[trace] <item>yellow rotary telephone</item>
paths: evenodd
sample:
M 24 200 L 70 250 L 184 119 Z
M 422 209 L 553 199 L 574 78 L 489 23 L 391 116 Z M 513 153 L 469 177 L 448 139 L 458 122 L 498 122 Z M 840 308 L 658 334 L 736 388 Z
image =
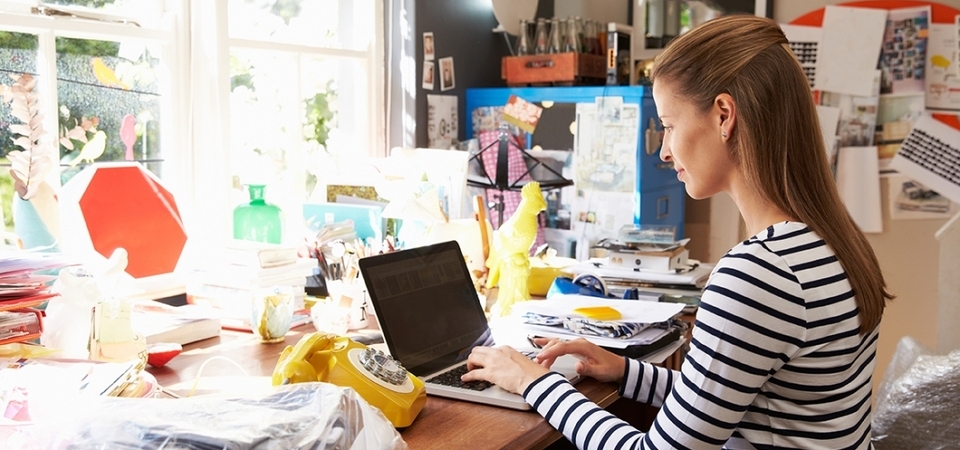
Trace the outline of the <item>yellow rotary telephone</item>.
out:
M 271 379 L 274 386 L 292 383 L 318 381 L 326 382 L 344 387 L 351 387 L 370 404 L 380 409 L 395 427 L 402 428 L 410 425 L 426 403 L 426 390 L 422 381 L 408 372 L 390 356 L 380 351 L 358 343 L 346 337 L 333 334 L 315 332 L 303 336 L 295 346 L 287 346 L 281 353 Z

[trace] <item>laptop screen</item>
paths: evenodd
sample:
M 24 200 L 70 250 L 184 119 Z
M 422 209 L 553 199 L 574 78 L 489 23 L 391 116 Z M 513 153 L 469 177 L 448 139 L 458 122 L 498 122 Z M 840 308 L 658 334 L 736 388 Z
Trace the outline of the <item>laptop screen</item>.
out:
M 475 345 L 493 345 L 488 324 L 458 243 L 454 240 L 436 244 L 367 257 L 359 260 L 360 268 L 386 343 L 393 357 L 412 373 L 418 376 L 425 376 L 465 360 Z

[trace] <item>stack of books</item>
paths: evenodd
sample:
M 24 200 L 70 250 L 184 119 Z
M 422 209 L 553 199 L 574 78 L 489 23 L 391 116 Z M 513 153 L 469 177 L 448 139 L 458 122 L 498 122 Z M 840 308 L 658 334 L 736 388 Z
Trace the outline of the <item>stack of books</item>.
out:
M 279 289 L 292 293 L 297 306 L 292 327 L 311 322 L 310 316 L 305 304 L 305 287 L 308 277 L 312 277 L 319 262 L 315 259 L 298 257 L 298 247 L 241 240 L 233 240 L 214 252 L 219 257 L 191 270 L 185 288 L 188 303 L 207 306 L 219 312 L 221 328 L 245 331 L 251 331 L 250 318 L 253 299 L 267 291 Z
M 631 228 L 620 231 L 619 239 L 602 240 L 596 247 L 605 251 L 605 256 L 590 259 L 564 269 L 568 272 L 578 276 L 591 275 L 602 281 L 607 294 L 621 298 L 627 290 L 636 289 L 646 294 L 654 294 L 658 301 L 684 304 L 683 313 L 694 313 L 698 308 L 702 291 L 713 268 L 713 264 L 705 264 L 690 258 L 686 245 L 690 239 L 674 240 L 671 231 L 660 228 Z

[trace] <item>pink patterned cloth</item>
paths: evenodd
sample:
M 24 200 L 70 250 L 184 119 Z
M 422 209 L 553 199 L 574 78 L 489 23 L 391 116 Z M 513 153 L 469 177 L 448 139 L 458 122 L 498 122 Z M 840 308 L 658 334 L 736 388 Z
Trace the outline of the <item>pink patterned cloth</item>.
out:
M 518 180 L 533 181 L 527 173 L 528 169 L 520 149 L 521 138 L 515 135 L 508 135 L 508 182 L 512 184 Z M 492 180 L 496 181 L 496 169 L 499 155 L 498 148 L 499 130 L 482 131 L 478 135 L 479 149 L 487 149 L 482 155 L 484 169 Z M 506 221 L 517 209 L 521 200 L 521 191 L 503 191 L 503 217 Z M 542 213 L 538 216 L 539 224 L 536 239 L 531 249 L 532 253 L 545 242 L 544 231 L 544 217 Z M 487 204 L 496 204 L 498 195 L 502 192 L 496 189 L 485 189 Z M 500 227 L 499 214 L 495 207 L 487 213 L 494 230 Z

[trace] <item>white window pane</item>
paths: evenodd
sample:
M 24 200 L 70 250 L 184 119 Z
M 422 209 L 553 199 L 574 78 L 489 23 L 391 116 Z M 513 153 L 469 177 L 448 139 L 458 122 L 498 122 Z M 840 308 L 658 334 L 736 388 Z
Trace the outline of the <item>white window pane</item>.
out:
M 352 50 L 367 50 L 372 44 L 375 33 L 375 0 L 229 0 L 229 33 L 231 38 L 237 38 Z
M 29 3 L 39 3 L 40 5 L 76 14 L 78 16 L 84 16 L 105 21 L 123 22 L 130 21 L 134 22 L 141 27 L 148 29 L 160 29 L 164 10 L 163 0 L 45 0 L 38 2 L 34 0 Z
M 361 59 L 322 57 L 252 50 L 233 49 L 231 53 L 231 130 L 232 172 L 240 184 L 267 184 L 266 199 L 286 211 L 299 211 L 300 204 L 311 194 L 319 172 L 334 154 L 367 154 L 369 145 L 368 76 Z M 245 190 L 238 190 L 236 197 L 238 203 L 245 200 Z
M 150 46 L 126 42 L 57 38 L 58 114 L 61 179 L 64 183 L 91 162 L 135 160 L 142 163 L 149 170 L 162 177 L 160 143 L 161 117 L 160 113 L 162 97 L 158 81 L 158 69 L 161 63 L 156 51 L 151 52 Z

